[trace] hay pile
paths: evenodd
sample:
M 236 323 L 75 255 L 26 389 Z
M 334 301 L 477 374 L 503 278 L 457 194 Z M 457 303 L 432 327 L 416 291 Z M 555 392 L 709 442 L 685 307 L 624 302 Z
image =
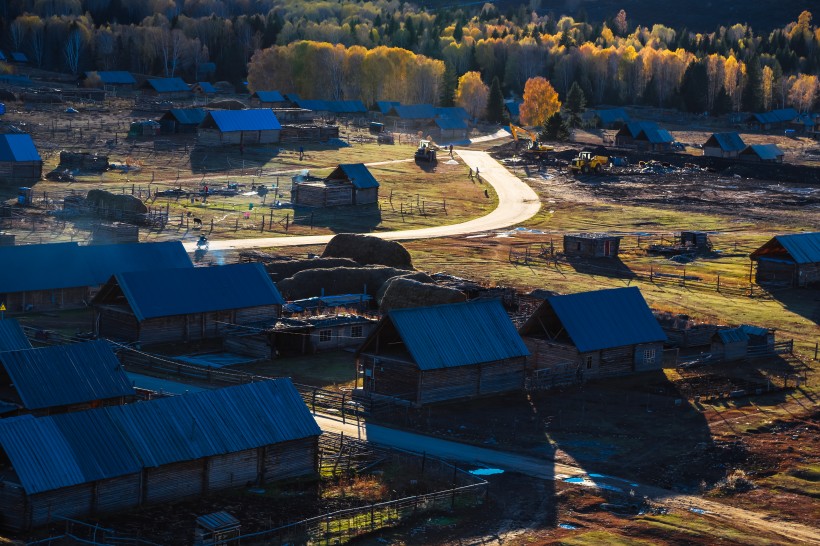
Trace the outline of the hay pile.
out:
M 380 265 L 409 270 L 413 269 L 412 260 L 408 251 L 399 243 L 392 241 L 386 241 L 372 236 L 353 234 L 339 234 L 330 239 L 321 257 L 330 257 L 349 258 L 363 265 Z
M 407 277 L 399 277 L 390 280 L 380 301 L 380 311 L 386 312 L 392 309 L 427 306 L 462 302 L 466 301 L 466 295 L 454 289 L 421 282 Z
M 94 213 L 99 216 L 127 220 L 135 220 L 138 215 L 147 213 L 149 208 L 138 198 L 132 195 L 120 194 L 114 194 L 107 191 L 97 189 L 93 189 L 88 192 L 86 199 L 86 206 L 91 208 Z
M 386 281 L 394 277 L 415 273 L 410 271 L 387 267 L 337 267 L 325 269 L 312 269 L 301 271 L 288 278 L 283 279 L 277 283 L 279 290 L 286 299 L 293 300 L 324 295 L 335 295 L 353 293 L 365 293 L 375 298 Z M 427 277 L 427 282 L 432 282 L 431 278 Z
M 388 279 L 381 287 L 377 294 L 376 299 L 380 304 L 386 291 L 391 283 L 398 279 L 408 279 L 427 284 L 435 284 L 435 281 L 427 273 L 419 272 L 397 276 Z
M 283 260 L 263 261 L 264 265 L 271 278 L 275 281 L 292 277 L 302 271 L 335 268 L 356 268 L 361 266 L 356 262 L 346 258 L 313 258 L 315 259 L 293 260 Z

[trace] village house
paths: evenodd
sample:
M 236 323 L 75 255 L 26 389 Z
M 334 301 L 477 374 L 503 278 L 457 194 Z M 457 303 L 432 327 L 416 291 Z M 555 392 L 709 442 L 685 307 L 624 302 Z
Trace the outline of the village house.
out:
M 206 110 L 202 108 L 187 108 L 183 109 L 171 109 L 161 116 L 159 120 L 160 130 L 161 134 L 192 133 L 196 133 L 199 126 L 205 118 Z
M 280 142 L 281 125 L 272 110 L 263 108 L 264 109 L 232 110 L 209 110 L 198 129 L 198 143 L 205 146 L 268 144 Z
M 31 184 L 41 179 L 43 162 L 32 139 L 29 134 L 0 134 L 0 183 Z
M 738 154 L 738 158 L 745 161 L 767 163 L 782 163 L 784 158 L 784 152 L 780 150 L 776 144 L 756 144 L 748 146 Z
M 674 139 L 670 133 L 664 129 L 662 129 L 654 122 L 630 122 L 623 125 L 618 131 L 615 136 L 615 145 L 625 147 L 635 147 L 639 149 L 653 151 L 666 151 L 670 149 Z
M 136 85 L 136 80 L 130 72 L 124 71 L 101 71 L 93 72 L 84 72 L 85 80 L 91 79 L 93 82 L 95 75 L 99 80 L 100 85 L 105 89 L 114 91 L 117 90 L 132 90 Z
M 250 95 L 250 104 L 254 106 L 266 108 L 290 108 L 294 105 L 289 101 L 278 91 L 256 91 Z
M 218 90 L 210 82 L 204 81 L 198 81 L 190 85 L 191 92 L 197 97 L 201 97 L 205 99 L 205 103 L 206 102 L 217 94 Z
M 749 258 L 756 264 L 755 282 L 760 283 L 782 283 L 788 286 L 797 287 L 804 287 L 810 284 L 820 282 L 820 232 L 777 235 L 752 253 Z
M 621 108 L 610 108 L 608 109 L 588 109 L 582 115 L 582 122 L 585 127 L 593 128 L 614 129 L 619 129 L 632 121 L 629 115 Z
M 739 153 L 747 147 L 740 136 L 737 132 L 729 132 L 727 133 L 713 133 L 703 145 L 703 155 L 712 157 L 733 158 L 738 157 Z
M 439 141 L 458 140 L 462 140 L 467 137 L 468 125 L 466 121 L 458 117 L 435 117 L 435 123 L 439 131 Z
M 172 78 L 147 79 L 141 87 L 143 95 L 155 97 L 168 100 L 175 99 L 191 98 L 192 93 L 189 85 L 180 78 L 176 77 Z
M 361 380 L 361 396 L 374 398 L 385 397 L 401 400 L 416 406 L 516 391 L 524 388 L 526 360 L 529 353 L 499 300 L 475 300 L 470 302 L 413 308 L 391 309 L 381 320 L 356 354 L 358 372 L 357 389 Z
M 793 108 L 784 108 L 762 113 L 754 113 L 747 119 L 747 123 L 754 129 L 767 131 L 767 130 L 787 128 L 798 116 L 798 112 Z
M 325 178 L 318 178 L 307 175 L 298 175 L 292 178 L 291 199 L 294 205 L 302 206 L 319 207 L 374 204 L 378 202 L 378 193 L 379 183 L 363 163 L 357 164 L 341 164 Z
M 518 331 L 532 355 L 529 365 L 536 383 L 544 388 L 558 385 L 661 369 L 663 362 L 663 346 L 667 338 L 637 287 L 629 287 L 547 297 Z
M 613 258 L 618 256 L 620 241 L 622 237 L 603 233 L 577 233 L 563 235 L 563 251 L 565 256 L 570 257 L 600 258 L 601 257 Z
M 6 414 L 32 413 L 38 415 L 46 415 L 126 403 L 134 399 L 136 394 L 116 356 L 107 342 L 99 340 L 78 343 L 0 352 L 0 406 L 16 405 L 17 410 Z
M 101 337 L 146 344 L 183 342 L 221 337 L 230 325 L 258 323 L 277 319 L 285 302 L 261 263 L 244 263 L 200 268 L 156 269 L 113 275 L 91 302 L 95 312 L 95 334 Z
M 278 379 L 118 406 L 36 418 L 28 415 L 0 420 L 0 509 L 3 529 L 18 531 L 46 525 L 58 517 L 77 518 L 129 510 L 148 504 L 177 501 L 231 488 L 247 488 L 249 484 L 264 484 L 317 474 L 319 427 L 289 379 Z

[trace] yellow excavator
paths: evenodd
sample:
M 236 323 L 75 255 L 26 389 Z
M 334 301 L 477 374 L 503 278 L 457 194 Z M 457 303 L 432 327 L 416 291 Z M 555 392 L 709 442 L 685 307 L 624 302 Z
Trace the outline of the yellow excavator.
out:
M 545 158 L 547 153 L 554 151 L 554 147 L 540 143 L 537 136 L 521 127 L 510 124 L 510 130 L 514 141 L 519 142 L 524 141 L 526 148 L 523 150 L 522 155 L 538 158 L 538 159 Z

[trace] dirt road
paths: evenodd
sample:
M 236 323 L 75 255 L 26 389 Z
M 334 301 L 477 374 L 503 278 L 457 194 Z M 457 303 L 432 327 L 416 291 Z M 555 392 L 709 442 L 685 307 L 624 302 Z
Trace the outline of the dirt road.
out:
M 558 480 L 583 486 L 600 488 L 625 493 L 633 491 L 638 498 L 646 497 L 655 503 L 674 509 L 695 513 L 701 516 L 719 521 L 726 521 L 733 526 L 740 525 L 773 536 L 781 537 L 784 543 L 820 544 L 820 531 L 808 526 L 773 519 L 768 515 L 730 506 L 691 495 L 685 495 L 664 489 L 632 482 L 617 477 L 598 474 L 589 474 L 581 468 L 548 460 L 460 443 L 371 424 L 343 423 L 332 418 L 315 415 L 316 421 L 323 430 L 340 433 L 378 444 L 414 452 L 422 452 L 438 457 L 482 467 L 499 469 L 516 472 L 541 479 Z
M 462 235 L 505 228 L 525 221 L 533 216 L 539 211 L 541 204 L 537 194 L 525 183 L 515 176 L 485 152 L 475 151 L 458 151 L 457 153 L 474 172 L 477 168 L 481 178 L 492 186 L 498 195 L 498 207 L 487 215 L 463 223 L 411 230 L 377 233 L 371 235 L 388 240 L 403 240 L 426 239 Z M 325 244 L 331 239 L 332 235 L 317 236 L 276 237 L 222 240 L 210 240 L 209 250 L 229 250 Z M 196 242 L 185 243 L 186 250 L 192 252 L 196 249 Z

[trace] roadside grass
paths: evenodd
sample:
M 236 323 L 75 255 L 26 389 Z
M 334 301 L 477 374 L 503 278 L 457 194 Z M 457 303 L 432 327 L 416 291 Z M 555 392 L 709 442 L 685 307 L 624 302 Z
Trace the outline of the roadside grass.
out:
M 672 543 L 681 543 L 673 540 L 673 536 L 684 543 L 691 540 L 695 543 L 713 544 L 728 540 L 733 543 L 765 546 L 773 544 L 772 539 L 754 534 L 740 528 L 729 526 L 723 521 L 714 521 L 706 515 L 691 513 L 676 514 L 669 514 L 642 516 L 635 519 L 633 523 L 635 527 L 646 527 L 648 533 L 657 532 Z
M 325 388 L 335 388 L 350 387 L 354 385 L 356 376 L 355 363 L 352 353 L 344 351 L 324 352 L 318 355 L 306 355 L 290 357 L 283 357 L 272 361 L 234 366 L 230 369 L 274 377 L 291 377 L 294 382 Z
M 759 480 L 755 480 L 756 485 L 777 492 L 784 492 L 813 498 L 816 502 L 820 497 L 820 465 L 815 464 L 811 465 L 802 465 L 773 475 Z
M 624 536 L 613 532 L 596 530 L 594 531 L 582 532 L 568 537 L 564 537 L 555 542 L 555 544 L 570 546 L 598 546 L 604 544 L 611 546 L 641 546 L 655 544 L 655 542 L 634 538 Z

